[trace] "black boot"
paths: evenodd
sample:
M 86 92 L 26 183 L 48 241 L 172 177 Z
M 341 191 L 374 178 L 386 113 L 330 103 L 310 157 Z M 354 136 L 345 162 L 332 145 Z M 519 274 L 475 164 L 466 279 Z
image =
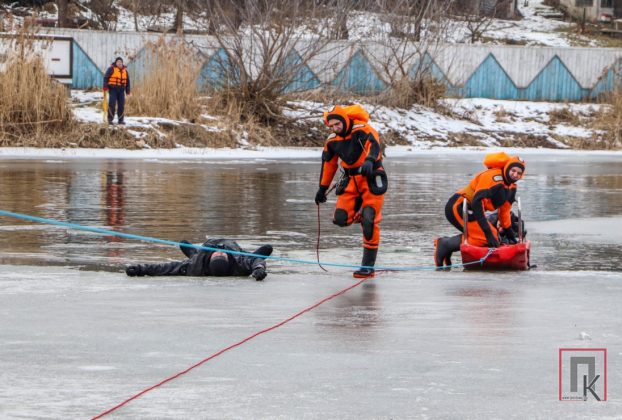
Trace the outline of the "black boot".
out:
M 188 247 L 180 245 L 180 249 L 183 254 L 188 258 L 192 258 L 198 251 L 197 249 L 192 247 Z M 181 244 L 186 244 L 191 245 L 191 243 L 185 240 L 182 240 L 178 242 Z
M 440 268 L 441 267 L 452 266 L 451 257 L 452 253 L 460 250 L 460 246 L 462 238 L 462 235 L 455 235 L 457 236 L 439 238 L 435 240 L 435 251 L 434 255 L 435 265 Z
M 260 246 L 257 250 L 256 250 L 252 253 L 260 256 L 269 256 L 272 254 L 273 248 L 271 245 L 268 244 Z
M 375 272 L 373 268 L 369 268 L 374 266 L 376 260 L 378 249 L 372 249 L 364 248 L 363 256 L 361 265 L 363 266 L 353 273 L 353 277 L 358 278 L 362 278 L 373 277 Z
M 136 276 L 141 276 L 143 275 L 142 272 L 140 265 L 133 265 L 126 267 L 125 271 L 127 276 L 133 277 Z

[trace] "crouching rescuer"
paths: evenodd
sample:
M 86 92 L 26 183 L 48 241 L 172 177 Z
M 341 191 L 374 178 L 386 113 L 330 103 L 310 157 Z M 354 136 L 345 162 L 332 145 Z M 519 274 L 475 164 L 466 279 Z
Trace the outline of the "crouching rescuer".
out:
M 445 214 L 448 221 L 458 230 L 462 233 L 455 236 L 438 238 L 434 243 L 435 247 L 435 263 L 437 267 L 451 266 L 451 256 L 453 252 L 460 250 L 460 245 L 465 239 L 471 245 L 481 247 L 496 248 L 500 247 L 500 233 L 510 245 L 517 242 L 516 234 L 512 219 L 511 207 L 515 200 L 517 189 L 516 182 L 523 177 L 525 170 L 525 162 L 518 156 L 512 157 L 503 152 L 487 154 L 484 160 L 485 170 L 479 173 L 463 188 L 450 197 L 445 207 Z M 486 211 L 496 211 L 497 215 L 493 223 L 486 216 Z M 463 203 L 466 199 L 467 205 L 467 214 L 463 214 Z M 467 217 L 467 232 L 464 232 L 464 221 Z
M 363 235 L 363 255 L 361 268 L 354 272 L 354 277 L 361 278 L 373 276 L 380 238 L 379 224 L 382 219 L 381 212 L 388 185 L 387 175 L 383 167 L 379 135 L 368 123 L 370 115 L 360 105 L 336 106 L 324 114 L 324 123 L 333 131 L 326 141 L 323 149 L 319 188 L 314 201 L 318 205 L 327 201 L 326 194 L 340 165 L 343 172 L 336 189 L 337 201 L 332 223 L 342 227 L 357 223 L 361 224 Z

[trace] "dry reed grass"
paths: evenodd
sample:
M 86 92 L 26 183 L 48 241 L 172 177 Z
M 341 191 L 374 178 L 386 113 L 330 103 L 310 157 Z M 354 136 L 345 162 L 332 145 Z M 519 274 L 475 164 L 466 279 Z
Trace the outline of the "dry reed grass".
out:
M 567 106 L 552 110 L 548 113 L 549 121 L 550 125 L 564 124 L 577 125 L 577 126 L 581 124 L 581 119 L 580 115 L 574 112 Z
M 494 112 L 495 117 L 495 121 L 501 123 L 511 123 L 515 114 L 506 110 L 502 108 L 499 110 Z
M 32 40 L 27 34 L 22 34 L 14 40 L 12 51 L 8 54 L 0 72 L 0 130 L 0 146 L 14 146 L 33 143 L 34 139 L 58 135 L 74 126 L 72 113 L 68 101 L 66 88 L 49 77 L 43 61 L 34 51 Z
M 436 109 L 440 106 L 438 101 L 446 94 L 446 86 L 440 81 L 428 75 L 422 75 L 414 80 L 406 76 L 399 80 L 378 96 L 374 101 L 378 104 L 390 107 L 395 107 L 407 109 L 417 104 Z
M 206 147 L 217 148 L 226 147 L 233 148 L 238 147 L 237 137 L 231 130 L 210 130 L 198 124 L 193 124 L 184 123 L 180 124 L 168 125 L 165 126 L 161 125 L 160 130 L 166 134 L 166 140 L 175 145 L 181 145 L 189 147 Z
M 605 148 L 610 149 L 618 149 L 622 148 L 622 88 L 619 88 L 618 90 L 610 94 L 605 97 L 606 102 L 610 105 L 608 108 L 603 108 L 603 111 L 598 114 L 594 122 L 594 128 L 604 131 L 604 135 L 603 140 Z
M 136 77 L 132 82 L 132 95 L 127 102 L 128 109 L 125 114 L 163 117 L 173 119 L 184 119 L 193 122 L 199 118 L 201 111 L 197 82 L 201 66 L 198 56 L 182 41 L 174 41 L 166 42 L 163 38 L 157 42 L 148 44 L 146 50 L 145 61 L 147 68 L 141 77 Z
M 72 148 L 109 148 L 132 149 L 140 149 L 146 146 L 153 148 L 173 148 L 177 145 L 169 138 L 159 136 L 157 132 L 153 130 L 144 130 L 144 135 L 140 140 L 135 137 L 126 130 L 115 126 L 108 126 L 100 124 L 88 123 L 82 123 L 78 124 L 73 124 L 61 133 L 44 133 L 34 136 L 22 136 L 12 142 L 10 145 L 14 147 Z M 137 126 L 133 131 L 140 131 Z
M 498 142 L 501 147 L 513 147 L 536 148 L 551 148 L 556 149 L 560 147 L 557 144 L 550 141 L 549 140 L 548 136 L 528 133 L 505 133 L 503 138 L 497 138 Z
M 269 122 L 262 119 L 263 112 L 258 112 L 256 108 L 259 105 L 245 99 L 245 95 L 242 95 L 235 89 L 226 88 L 219 91 L 213 92 L 208 102 L 207 109 L 210 114 L 219 117 L 220 126 L 226 131 L 240 137 L 242 142 L 254 145 L 269 146 L 274 146 L 283 144 L 276 136 L 273 128 L 277 127 L 282 122 L 286 122 L 285 118 L 280 118 Z M 267 100 L 264 96 L 261 101 Z
M 448 133 L 447 140 L 448 145 L 456 147 L 473 146 L 482 146 L 483 144 L 481 137 L 467 132 L 461 132 L 457 133 Z
M 335 89 L 327 86 L 323 88 L 304 92 L 297 92 L 293 95 L 289 95 L 285 98 L 292 101 L 308 101 L 323 104 L 338 104 L 347 105 L 356 103 L 367 102 L 369 101 L 369 97 L 355 98 L 353 94 L 349 92 L 345 92 L 340 89 Z M 318 108 L 317 113 L 318 119 L 322 117 L 324 109 Z

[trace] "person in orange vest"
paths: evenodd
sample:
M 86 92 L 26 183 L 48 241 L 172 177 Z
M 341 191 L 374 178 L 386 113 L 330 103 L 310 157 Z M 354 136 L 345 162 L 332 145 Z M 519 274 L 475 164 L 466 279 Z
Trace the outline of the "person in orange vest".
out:
M 336 106 L 324 114 L 324 122 L 332 132 L 325 143 L 323 151 L 319 187 L 314 200 L 317 205 L 326 202 L 326 194 L 337 170 L 340 165 L 344 173 L 336 189 L 337 201 L 332 223 L 342 227 L 361 222 L 363 236 L 363 254 L 361 267 L 352 274 L 359 279 L 373 276 L 380 238 L 379 224 L 382 219 L 381 212 L 388 183 L 387 176 L 382 164 L 382 157 L 379 134 L 368 124 L 369 115 L 359 104 L 351 106 Z
M 131 93 L 130 77 L 121 57 L 117 57 L 105 73 L 103 81 L 103 90 L 109 92 L 108 113 L 107 118 L 109 124 L 113 124 L 114 115 L 116 110 L 119 124 L 124 125 L 124 117 L 125 99 L 126 93 L 129 97 Z
M 487 169 L 477 174 L 466 187 L 460 190 L 450 197 L 445 207 L 445 214 L 448 221 L 456 228 L 463 233 L 455 236 L 438 238 L 434 242 L 435 249 L 434 256 L 436 267 L 450 266 L 452 253 L 460 250 L 460 245 L 464 239 L 464 226 L 463 203 L 466 199 L 468 216 L 466 240 L 470 245 L 484 247 L 496 248 L 500 246 L 500 232 L 510 244 L 517 242 L 512 220 L 511 209 L 512 204 L 515 200 L 517 189 L 516 182 L 523 177 L 525 170 L 525 162 L 517 156 L 510 157 L 503 152 L 486 155 L 484 162 Z M 498 222 L 494 224 L 486 216 L 486 211 L 494 211 L 498 212 Z

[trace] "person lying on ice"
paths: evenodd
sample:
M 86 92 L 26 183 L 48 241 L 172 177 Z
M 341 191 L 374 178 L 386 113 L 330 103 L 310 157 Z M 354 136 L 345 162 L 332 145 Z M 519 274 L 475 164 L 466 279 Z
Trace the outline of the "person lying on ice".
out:
M 263 245 L 253 252 L 256 256 L 241 255 L 224 252 L 203 250 L 181 245 L 181 250 L 187 258 L 186 260 L 157 264 L 144 264 L 132 265 L 126 268 L 126 275 L 131 276 L 173 276 L 177 275 L 192 276 L 246 276 L 251 275 L 258 281 L 262 280 L 267 276 L 265 257 L 270 256 L 273 249 L 271 245 Z M 209 239 L 201 245 L 210 248 L 217 248 L 226 251 L 245 252 L 238 243 L 232 240 L 219 238 L 220 239 Z M 181 244 L 191 244 L 187 241 L 182 240 Z
M 523 177 L 525 170 L 525 163 L 517 156 L 511 157 L 503 152 L 485 155 L 484 164 L 487 169 L 477 174 L 466 187 L 451 196 L 445 207 L 445 214 L 448 221 L 462 233 L 464 228 L 463 209 L 463 201 L 467 201 L 468 222 L 467 227 L 467 242 L 474 246 L 496 248 L 500 246 L 498 225 L 491 223 L 486 217 L 486 211 L 498 210 L 499 228 L 504 230 L 504 234 L 510 242 L 516 243 L 516 233 L 511 223 L 511 207 L 515 199 L 517 189 L 516 182 Z M 435 249 L 434 253 L 435 265 L 438 267 L 451 265 L 451 256 L 453 252 L 458 251 L 464 235 L 460 234 L 455 236 L 439 238 L 434 241 Z
M 376 130 L 368 125 L 369 115 L 359 104 L 344 107 L 336 106 L 324 114 L 324 122 L 333 132 L 326 140 L 323 151 L 319 187 L 314 200 L 317 205 L 326 202 L 326 194 L 340 163 L 344 173 L 342 180 L 336 189 L 337 201 L 332 223 L 342 227 L 360 221 L 363 235 L 363 249 L 362 267 L 354 273 L 354 277 L 361 278 L 373 276 L 380 238 L 379 224 L 382 220 L 381 212 L 387 187 L 387 177 L 383 167 L 379 136 Z

